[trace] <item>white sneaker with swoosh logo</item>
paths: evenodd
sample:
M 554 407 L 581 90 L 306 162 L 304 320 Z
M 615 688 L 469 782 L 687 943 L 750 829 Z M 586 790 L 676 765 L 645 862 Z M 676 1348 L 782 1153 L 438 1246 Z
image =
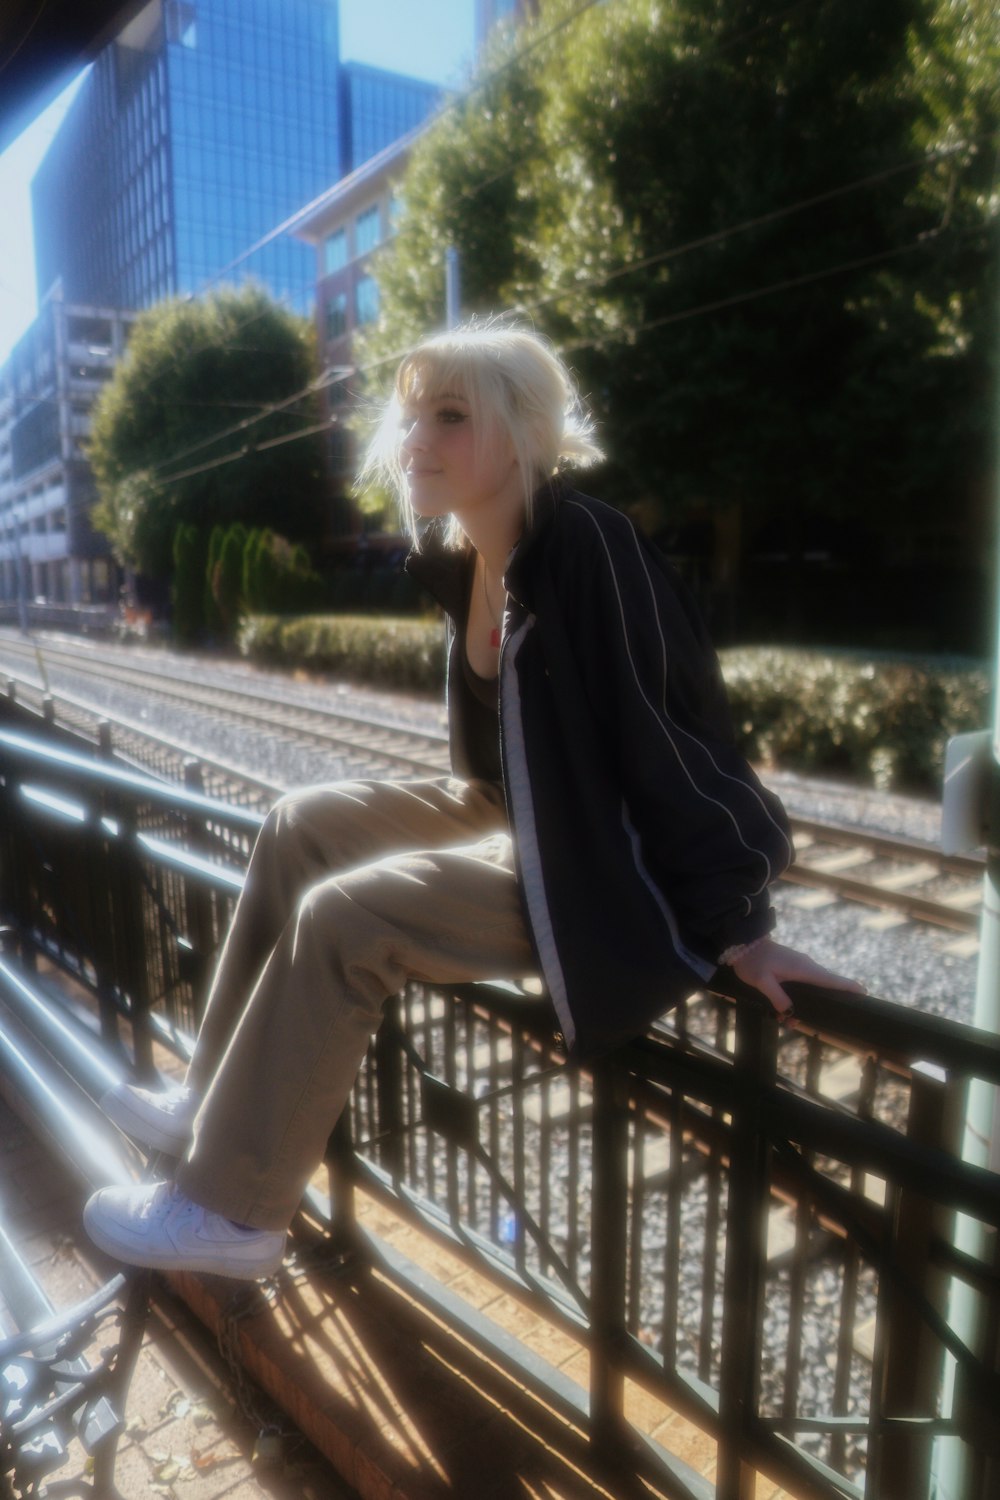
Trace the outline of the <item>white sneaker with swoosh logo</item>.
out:
M 246 1228 L 193 1202 L 170 1182 L 159 1182 L 101 1189 L 91 1197 L 84 1208 L 84 1226 L 92 1241 L 110 1256 L 129 1264 L 163 1270 L 187 1270 L 252 1281 L 276 1273 L 283 1260 L 286 1232 Z
M 151 1090 L 123 1082 L 108 1090 L 100 1100 L 100 1106 L 108 1118 L 134 1141 L 143 1146 L 175 1156 L 181 1156 L 190 1144 L 193 1120 L 201 1101 L 186 1085 L 171 1084 L 161 1090 Z

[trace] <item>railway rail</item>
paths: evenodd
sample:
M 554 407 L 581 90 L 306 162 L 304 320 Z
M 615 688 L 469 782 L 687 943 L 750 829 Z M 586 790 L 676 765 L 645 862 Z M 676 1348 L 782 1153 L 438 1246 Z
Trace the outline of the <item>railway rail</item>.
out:
M 171 780 L 195 782 L 214 797 L 264 809 L 290 784 L 204 753 L 198 742 L 172 740 L 131 718 L 110 715 L 92 700 L 50 685 L 50 674 L 71 672 L 75 681 L 108 684 L 235 725 L 245 732 L 249 760 L 255 738 L 306 745 L 338 762 L 338 775 L 405 777 L 439 775 L 448 770 L 447 737 L 442 729 L 403 726 L 368 708 L 363 713 L 307 703 L 295 695 L 293 683 L 286 692 L 225 681 L 214 671 L 201 682 L 145 655 L 140 662 L 122 661 L 123 652 L 46 639 L 43 650 L 36 642 L 5 634 L 0 639 L 0 669 L 7 678 L 7 694 L 26 708 L 94 741 L 123 761 Z M 874 832 L 855 825 L 793 815 L 791 820 L 798 855 L 785 880 L 833 900 L 850 901 L 970 936 L 978 929 L 984 861 L 983 855 L 945 856 L 933 843 Z

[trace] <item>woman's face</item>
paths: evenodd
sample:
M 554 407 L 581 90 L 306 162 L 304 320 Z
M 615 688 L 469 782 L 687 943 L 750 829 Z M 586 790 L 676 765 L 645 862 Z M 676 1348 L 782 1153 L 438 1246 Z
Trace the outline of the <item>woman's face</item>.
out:
M 448 514 L 460 514 L 521 494 L 522 488 L 513 446 L 505 434 L 495 432 L 477 435 L 470 404 L 456 391 L 409 400 L 403 410 L 400 460 L 406 479 L 409 502 L 416 516 L 427 518 Z

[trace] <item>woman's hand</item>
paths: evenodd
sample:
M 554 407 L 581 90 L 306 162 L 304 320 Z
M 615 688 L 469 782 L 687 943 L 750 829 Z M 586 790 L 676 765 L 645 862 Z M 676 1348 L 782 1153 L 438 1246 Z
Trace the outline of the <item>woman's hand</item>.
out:
M 793 1011 L 793 1003 L 782 985 L 787 981 L 796 981 L 863 994 L 868 992 L 862 984 L 831 972 L 812 960 L 808 955 L 782 945 L 767 937 L 750 945 L 742 955 L 734 960 L 731 966 L 739 979 L 763 993 L 779 1016 L 789 1016 Z

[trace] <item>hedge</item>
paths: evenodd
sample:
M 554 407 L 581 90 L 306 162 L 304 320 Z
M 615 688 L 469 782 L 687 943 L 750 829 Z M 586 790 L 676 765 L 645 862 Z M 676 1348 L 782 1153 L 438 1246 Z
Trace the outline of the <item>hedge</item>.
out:
M 952 734 L 985 728 L 990 722 L 990 673 L 984 664 L 962 661 L 764 647 L 723 650 L 720 657 L 741 750 L 756 763 L 809 773 L 837 774 L 880 789 L 940 792 L 946 742 Z
M 953 734 L 986 727 L 990 721 L 990 674 L 986 665 L 968 661 L 765 647 L 740 647 L 719 653 L 740 747 L 754 763 L 813 774 L 837 775 L 879 788 L 939 793 L 946 741 Z M 319 615 L 294 619 L 255 615 L 243 623 L 239 645 L 245 655 L 269 664 L 335 675 L 377 686 L 440 693 L 444 679 L 444 633 L 439 621 L 411 618 Z
M 292 670 L 297 668 L 334 675 L 367 684 L 413 691 L 441 692 L 445 675 L 445 639 L 441 621 L 406 617 L 381 617 L 350 615 L 313 615 L 294 617 L 254 615 L 242 621 L 237 640 L 242 654 L 256 660 Z

